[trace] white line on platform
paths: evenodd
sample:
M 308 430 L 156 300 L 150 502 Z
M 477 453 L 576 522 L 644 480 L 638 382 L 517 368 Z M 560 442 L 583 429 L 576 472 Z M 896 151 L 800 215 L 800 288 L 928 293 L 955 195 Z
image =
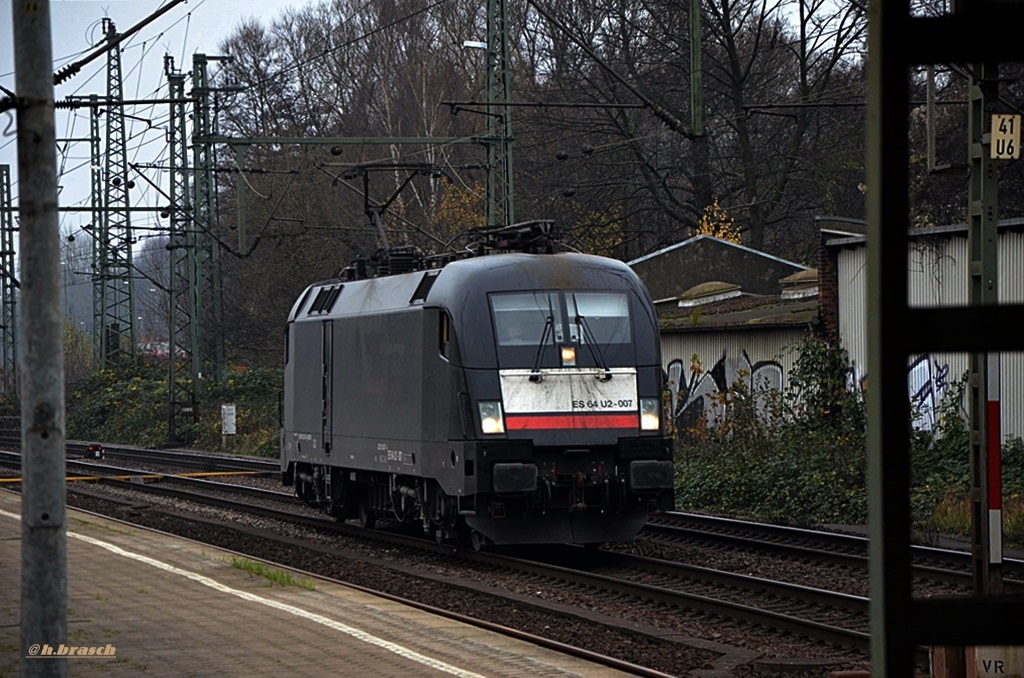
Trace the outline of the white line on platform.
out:
M 402 657 L 439 671 L 464 678 L 485 678 L 479 674 L 458 668 L 442 661 L 428 657 L 412 650 L 324 616 L 287 604 L 226 586 L 213 579 L 197 573 L 185 570 L 150 557 L 129 551 L 115 545 L 84 535 L 68 531 L 68 536 L 105 549 L 113 553 L 189 579 L 221 592 L 252 602 L 283 611 L 341 632 L 362 641 L 389 651 Z M 20 515 L 0 509 L 0 515 L 21 521 Z

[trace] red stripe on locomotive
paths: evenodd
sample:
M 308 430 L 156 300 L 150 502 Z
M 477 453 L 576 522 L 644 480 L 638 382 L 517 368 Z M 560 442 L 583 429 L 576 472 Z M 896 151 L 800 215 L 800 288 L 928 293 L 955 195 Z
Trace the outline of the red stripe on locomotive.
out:
M 632 414 L 575 414 L 553 415 L 512 415 L 506 414 L 506 429 L 511 430 L 568 429 L 635 429 L 639 427 L 639 415 Z

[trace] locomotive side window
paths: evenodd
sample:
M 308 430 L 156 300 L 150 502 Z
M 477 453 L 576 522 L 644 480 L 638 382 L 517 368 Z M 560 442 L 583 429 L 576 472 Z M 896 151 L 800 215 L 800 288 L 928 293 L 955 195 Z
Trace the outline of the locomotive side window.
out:
M 446 312 L 440 310 L 439 337 L 439 349 L 441 356 L 446 359 L 450 359 L 450 343 L 451 339 L 450 318 Z
M 631 337 L 628 300 L 625 294 L 610 292 L 575 292 L 570 294 L 569 308 L 570 322 L 570 333 L 573 341 L 582 344 L 593 341 L 599 344 L 623 344 L 631 342 Z
M 528 292 L 518 293 L 497 294 L 490 296 L 498 345 L 505 347 L 536 347 L 543 341 L 549 344 L 553 341 L 561 344 L 564 340 L 564 331 L 562 311 L 559 294 L 554 292 Z

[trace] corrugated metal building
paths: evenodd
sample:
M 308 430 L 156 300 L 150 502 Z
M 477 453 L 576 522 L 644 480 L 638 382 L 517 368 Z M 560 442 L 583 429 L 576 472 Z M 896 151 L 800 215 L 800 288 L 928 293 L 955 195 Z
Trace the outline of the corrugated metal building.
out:
M 950 226 L 915 230 L 911 232 L 908 259 L 908 283 L 911 306 L 924 307 L 967 306 L 969 295 L 967 226 Z M 862 384 L 869 379 L 866 369 L 866 238 L 862 235 L 824 229 L 822 233 L 823 252 L 820 270 L 824 279 L 826 270 L 835 267 L 834 307 L 837 314 L 835 326 L 828 329 L 836 332 L 850 355 L 857 378 Z M 968 354 L 935 353 L 915 356 L 908 365 L 908 389 L 919 405 L 922 416 L 916 424 L 926 427 L 934 423 L 935 408 L 956 381 L 968 371 Z M 1000 221 L 998 249 L 998 292 L 1001 303 L 1024 303 L 1024 219 Z M 1024 354 L 1003 354 L 1001 362 L 1001 392 L 1002 436 L 1024 437 Z M 830 306 L 832 291 L 822 280 L 822 318 L 829 316 L 824 310 Z M 1020 331 L 1013 327 L 1007 327 L 1006 332 Z
M 816 270 L 706 236 L 696 237 L 629 263 L 652 289 L 661 320 L 663 360 L 675 394 L 674 411 L 683 426 L 705 412 L 713 422 L 716 397 L 743 375 L 754 389 L 784 388 L 797 359 L 794 350 L 809 333 L 838 337 L 851 359 L 856 380 L 862 387 L 866 385 L 866 240 L 859 222 L 848 220 L 822 221 L 820 263 Z M 967 226 L 946 226 L 912 231 L 908 259 L 908 283 L 912 306 L 960 306 L 968 304 Z M 908 362 L 908 394 L 917 403 L 918 426 L 928 428 L 934 424 L 937 405 L 968 369 L 967 354 L 919 354 Z M 1002 303 L 1024 303 L 1024 219 L 1000 221 L 998 297 Z M 1001 362 L 1002 436 L 1024 437 L 1024 354 L 1003 354 Z

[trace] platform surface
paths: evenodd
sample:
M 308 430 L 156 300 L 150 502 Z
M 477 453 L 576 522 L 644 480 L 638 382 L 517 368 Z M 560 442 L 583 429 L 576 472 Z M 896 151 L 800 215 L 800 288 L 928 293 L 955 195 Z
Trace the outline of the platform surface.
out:
M 69 509 L 67 529 L 68 573 L 68 648 L 94 655 L 66 657 L 69 676 L 117 675 L 230 676 L 330 675 L 345 676 L 617 676 L 620 672 L 352 589 L 276 566 L 267 566 L 268 571 L 289 573 L 294 580 L 312 582 L 312 586 L 272 584 L 268 577 L 235 567 L 231 553 Z M 20 496 L 0 489 L 0 678 L 20 674 Z M 46 639 L 30 639 L 45 655 Z M 28 661 L 53 661 L 51 654 Z

